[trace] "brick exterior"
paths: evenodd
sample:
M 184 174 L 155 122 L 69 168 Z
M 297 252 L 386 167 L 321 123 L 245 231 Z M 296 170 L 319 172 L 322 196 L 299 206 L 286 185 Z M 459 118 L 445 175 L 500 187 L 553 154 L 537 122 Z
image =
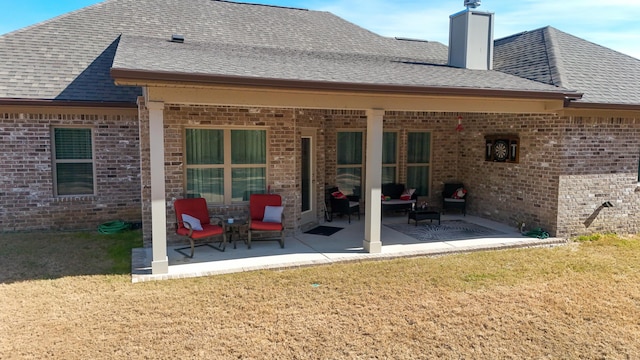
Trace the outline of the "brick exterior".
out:
M 588 118 L 576 117 L 564 119 L 566 125 L 561 126 L 562 144 L 566 151 L 560 153 L 560 162 L 566 170 L 559 178 L 558 214 L 558 233 L 570 236 L 598 232 L 637 233 L 640 228 L 640 188 L 638 180 L 638 171 L 640 151 L 640 118 Z M 614 208 L 603 208 L 602 204 L 606 201 L 613 203 Z
M 300 141 L 302 127 L 318 129 L 316 136 L 317 149 L 324 149 L 324 118 L 320 112 L 314 110 L 308 111 L 289 109 L 243 108 L 220 106 L 189 106 L 174 104 L 165 104 L 164 120 L 165 128 L 165 166 L 168 227 L 168 243 L 176 243 L 185 241 L 175 235 L 175 214 L 172 204 L 175 199 L 184 197 L 184 129 L 188 126 L 209 126 L 218 127 L 241 126 L 264 127 L 268 132 L 268 160 L 267 180 L 272 192 L 282 195 L 285 206 L 285 227 L 289 233 L 300 228 L 301 224 L 300 213 L 301 204 L 300 191 L 300 164 L 301 160 Z M 151 231 L 149 149 L 148 140 L 142 139 L 141 143 L 142 155 L 143 211 L 144 245 L 151 245 Z M 248 204 L 236 205 L 210 205 L 210 215 L 215 216 L 246 216 L 248 212 Z M 148 139 L 148 111 L 141 102 L 140 130 Z M 317 198 L 318 214 L 321 215 L 323 172 L 319 170 L 317 181 Z M 324 167 L 324 152 L 317 151 L 318 168 Z
M 553 235 L 566 237 L 597 232 L 636 233 L 640 227 L 637 214 L 640 210 L 638 178 L 640 123 L 639 118 L 598 118 L 562 117 L 546 114 L 491 114 L 388 111 L 384 117 L 384 130 L 399 132 L 398 182 L 406 183 L 406 144 L 408 131 L 430 131 L 432 144 L 428 201 L 440 205 L 442 185 L 447 182 L 463 182 L 469 193 L 468 213 L 513 225 L 520 221 L 526 222 L 528 228 L 541 226 Z M 100 223 L 116 219 L 135 221 L 143 219 L 145 246 L 151 246 L 149 143 L 149 115 L 141 97 L 138 116 L 87 114 L 23 112 L 0 112 L 0 154 L 0 231 L 94 229 Z M 268 130 L 268 183 L 273 191 L 282 195 L 285 201 L 286 229 L 290 233 L 301 229 L 300 169 L 301 157 L 300 144 L 301 130 L 308 128 L 316 130 L 316 198 L 318 221 L 323 217 L 324 184 L 335 185 L 336 131 L 351 129 L 366 130 L 365 111 L 346 110 L 287 109 L 165 104 L 164 120 L 166 155 L 165 165 L 169 243 L 184 242 L 174 236 L 175 217 L 172 202 L 184 196 L 184 127 L 189 126 L 243 126 L 262 127 Z M 51 170 L 51 127 L 57 125 L 81 125 L 94 127 L 98 196 L 54 198 Z M 520 140 L 520 163 L 487 162 L 484 158 L 485 145 L 484 136 L 493 134 L 516 134 Z M 241 216 L 247 213 L 247 204 L 228 206 L 211 206 L 212 214 Z M 455 132 L 458 116 L 462 117 L 463 132 Z M 612 201 L 614 208 L 601 208 L 604 201 Z
M 18 112 L 12 109 L 0 110 L 0 232 L 44 230 L 64 230 L 95 229 L 100 223 L 120 219 L 127 221 L 140 221 L 140 178 L 138 121 L 136 115 L 101 115 L 100 109 L 82 114 L 34 110 L 27 112 Z M 54 197 L 52 170 L 51 135 L 52 127 L 64 125 L 83 126 L 94 128 L 94 142 L 97 196 Z
M 639 157 L 640 119 L 589 118 L 523 114 L 463 114 L 465 131 L 461 133 L 460 160 L 458 164 L 459 176 L 468 188 L 471 195 L 468 212 L 515 226 L 518 221 L 524 221 L 528 228 L 541 226 L 555 236 L 567 237 L 598 232 L 636 233 L 640 227 L 640 219 L 636 218 L 640 204 L 637 193 Z M 482 148 L 486 134 L 518 134 L 520 139 L 520 162 L 516 164 L 484 161 Z M 604 209 L 598 207 L 605 201 L 612 201 L 617 207 Z

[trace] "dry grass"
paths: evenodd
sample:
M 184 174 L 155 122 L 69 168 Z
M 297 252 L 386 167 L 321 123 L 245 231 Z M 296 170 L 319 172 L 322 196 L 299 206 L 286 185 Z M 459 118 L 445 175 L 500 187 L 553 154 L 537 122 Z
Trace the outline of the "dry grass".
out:
M 640 359 L 640 238 L 625 239 L 609 236 L 560 247 L 486 252 L 440 257 L 335 265 L 275 272 L 255 272 L 184 280 L 131 284 L 129 275 L 114 272 L 100 241 L 90 238 L 78 239 L 71 234 L 2 235 L 0 242 L 0 304 L 0 359 L 112 359 L 130 358 L 285 359 L 409 359 L 444 358 L 491 359 L 535 358 Z M 7 256 L 4 249 L 17 249 L 27 241 L 41 246 L 23 246 L 40 254 L 23 254 L 19 249 Z M 77 245 L 60 255 L 60 246 L 47 246 L 53 241 Z M 47 261 L 44 273 L 32 262 L 43 256 L 53 260 Z M 15 268 L 28 268 L 32 275 Z

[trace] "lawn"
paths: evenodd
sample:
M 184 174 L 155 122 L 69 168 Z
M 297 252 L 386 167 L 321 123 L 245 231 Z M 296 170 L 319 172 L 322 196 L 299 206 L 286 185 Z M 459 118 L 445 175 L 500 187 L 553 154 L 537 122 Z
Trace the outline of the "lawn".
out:
M 252 272 L 199 278 L 131 284 L 127 250 L 140 244 L 139 232 L 113 235 L 58 233 L 0 234 L 0 359 L 138 359 L 191 358 L 214 359 L 416 359 L 435 358 L 498 359 L 640 359 L 640 237 L 594 236 L 559 247 L 477 252 L 457 255 L 329 265 L 281 271 Z

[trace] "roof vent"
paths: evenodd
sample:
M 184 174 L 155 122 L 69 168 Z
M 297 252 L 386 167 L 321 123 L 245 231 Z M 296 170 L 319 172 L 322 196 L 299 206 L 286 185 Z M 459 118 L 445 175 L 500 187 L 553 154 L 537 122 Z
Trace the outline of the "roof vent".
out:
M 182 35 L 177 34 L 173 34 L 171 38 L 171 42 L 180 43 L 184 43 L 184 36 Z

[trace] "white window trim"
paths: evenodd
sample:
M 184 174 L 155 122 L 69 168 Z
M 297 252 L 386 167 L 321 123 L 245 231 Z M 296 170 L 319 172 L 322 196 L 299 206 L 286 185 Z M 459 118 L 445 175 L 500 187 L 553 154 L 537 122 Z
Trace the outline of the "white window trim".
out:
M 51 147 L 52 172 L 53 192 L 55 197 L 64 198 L 91 196 L 97 196 L 96 154 L 95 147 L 95 132 L 94 127 L 88 126 L 75 126 L 57 125 L 51 127 L 50 131 Z M 92 165 L 92 171 L 93 193 L 80 194 L 58 195 L 58 189 L 57 171 L 58 167 L 57 164 L 70 163 L 88 163 L 89 161 Z M 56 150 L 55 145 L 56 141 L 55 132 L 56 129 L 80 129 L 89 130 L 91 135 L 91 143 L 92 149 L 91 160 L 80 159 L 72 160 L 67 159 L 59 160 L 56 157 Z

